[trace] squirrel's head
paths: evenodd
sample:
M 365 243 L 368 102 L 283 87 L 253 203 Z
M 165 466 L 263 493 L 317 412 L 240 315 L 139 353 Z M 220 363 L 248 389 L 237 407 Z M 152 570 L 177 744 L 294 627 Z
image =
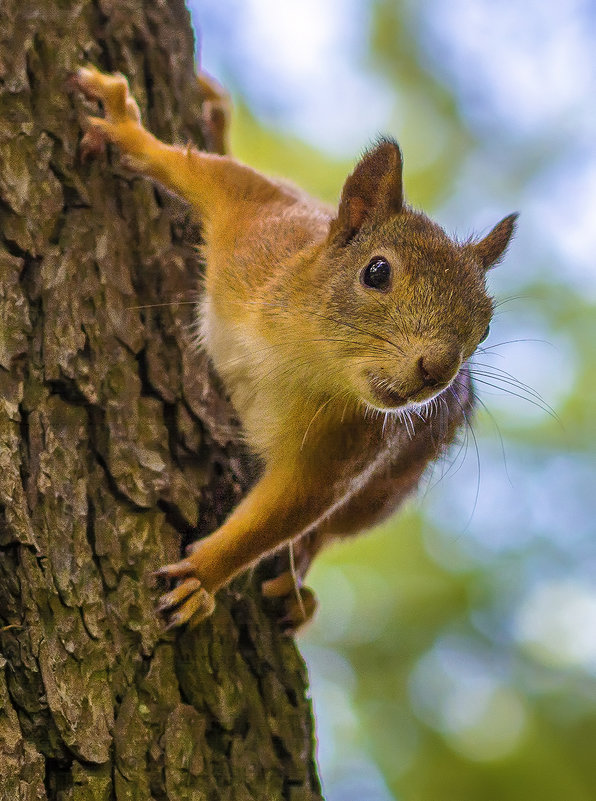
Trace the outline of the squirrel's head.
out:
M 330 227 L 318 289 L 323 306 L 318 316 L 323 335 L 335 344 L 336 367 L 341 371 L 340 385 L 345 382 L 359 398 L 377 409 L 388 410 L 425 402 L 449 386 L 464 363 L 486 337 L 494 306 L 485 286 L 485 272 L 502 258 L 514 229 L 516 214 L 506 217 L 481 241 L 457 243 L 424 214 L 413 210 L 404 203 L 402 184 L 402 157 L 397 143 L 385 138 L 363 157 L 344 185 L 337 215 Z

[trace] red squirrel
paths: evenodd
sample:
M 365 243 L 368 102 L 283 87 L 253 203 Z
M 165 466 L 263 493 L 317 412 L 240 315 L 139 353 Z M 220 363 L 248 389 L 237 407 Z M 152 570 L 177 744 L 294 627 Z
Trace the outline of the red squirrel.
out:
M 484 282 L 487 270 L 501 260 L 514 230 L 517 214 L 508 215 L 481 240 L 457 243 L 425 215 L 405 204 L 402 183 L 402 154 L 395 140 L 383 138 L 363 156 L 345 182 L 337 208 L 322 203 L 291 184 L 267 177 L 231 157 L 163 144 L 142 126 L 139 109 L 123 76 L 85 67 L 76 72 L 75 83 L 87 96 L 102 101 L 106 117 L 89 117 L 82 148 L 92 151 L 107 140 L 127 155 L 128 164 L 189 201 L 201 220 L 206 264 L 203 297 L 199 307 L 201 339 L 241 420 L 248 445 L 264 462 L 264 474 L 219 529 L 194 544 L 186 557 L 157 571 L 180 582 L 161 598 L 160 609 L 169 613 L 171 625 L 201 621 L 213 612 L 216 592 L 235 576 L 283 546 L 293 544 L 300 578 L 314 554 L 328 541 L 365 530 L 390 515 L 417 486 L 426 467 L 443 453 L 473 409 L 474 393 L 466 363 L 488 333 L 493 307 Z M 223 151 L 228 117 L 223 94 L 204 76 L 199 80 L 214 111 L 215 137 Z M 286 597 L 289 619 L 300 622 L 296 603 L 292 609 L 292 575 L 289 570 L 263 584 L 265 595 Z M 313 594 L 301 587 L 300 613 L 308 617 L 314 608 Z

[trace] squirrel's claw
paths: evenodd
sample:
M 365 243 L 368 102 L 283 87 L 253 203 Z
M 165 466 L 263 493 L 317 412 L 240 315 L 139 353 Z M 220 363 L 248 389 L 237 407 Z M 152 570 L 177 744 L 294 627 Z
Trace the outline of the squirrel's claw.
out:
M 86 131 L 81 142 L 81 154 L 84 161 L 90 156 L 96 156 L 104 151 L 106 141 L 111 141 L 127 149 L 126 145 L 134 141 L 136 132 L 140 129 L 141 117 L 139 107 L 130 93 L 126 78 L 120 74 L 103 74 L 93 66 L 80 68 L 67 79 L 67 87 L 72 90 L 78 90 L 88 99 L 101 101 L 105 110 L 105 117 L 86 116 Z
M 140 122 L 140 112 L 136 102 L 130 93 L 128 83 L 125 77 L 119 73 L 109 74 L 103 73 L 92 66 L 79 68 L 69 80 L 72 85 L 77 88 L 89 99 L 101 101 L 105 109 L 106 117 L 110 122 L 119 123 L 129 120 Z
M 106 138 L 98 128 L 90 127 L 85 133 L 81 141 L 80 146 L 81 159 L 84 161 L 91 157 L 95 157 L 101 155 L 105 150 Z
M 189 578 L 169 592 L 161 596 L 159 603 L 157 607 L 157 611 L 162 612 L 177 606 L 190 596 L 194 592 L 199 590 L 202 586 L 200 580 L 196 578 Z
M 189 623 L 192 627 L 211 615 L 215 607 L 215 597 L 205 589 L 197 578 L 189 578 L 182 582 L 178 587 L 162 596 L 157 608 L 159 612 L 169 612 L 174 609 L 169 618 L 168 629 Z
M 173 610 L 169 617 L 168 630 L 189 622 L 192 627 L 211 615 L 215 606 L 215 600 L 213 594 L 207 591 L 200 580 L 194 573 L 194 568 L 190 560 L 183 560 L 178 563 L 167 565 L 156 571 L 155 575 L 170 578 L 185 578 L 180 584 L 170 591 L 162 595 L 157 607 L 157 611 L 169 613 Z
M 192 562 L 188 559 L 184 559 L 180 561 L 172 564 L 165 565 L 154 571 L 154 575 L 158 577 L 164 577 L 170 579 L 175 578 L 179 578 L 184 576 L 189 577 L 194 571 L 194 567 Z

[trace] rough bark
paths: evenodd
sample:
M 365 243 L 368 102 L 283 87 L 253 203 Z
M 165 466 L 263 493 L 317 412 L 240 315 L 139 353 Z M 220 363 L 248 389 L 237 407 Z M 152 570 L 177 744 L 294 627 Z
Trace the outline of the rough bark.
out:
M 150 574 L 161 564 L 175 560 L 188 541 L 215 528 L 246 490 L 257 468 L 238 443 L 238 426 L 204 357 L 193 344 L 193 300 L 197 297 L 201 267 L 195 246 L 198 234 L 182 204 L 145 180 L 127 173 L 115 152 L 83 165 L 78 157 L 83 101 L 65 92 L 66 76 L 84 61 L 128 75 L 149 127 L 166 141 L 201 141 L 199 93 L 194 79 L 193 40 L 183 0 L 78 0 L 0 0 L 0 799 L 71 801 L 219 799 L 320 799 L 312 751 L 312 723 L 303 660 L 262 605 L 253 577 L 245 576 L 219 595 L 215 616 L 192 631 L 166 632 L 154 608 L 160 588 Z

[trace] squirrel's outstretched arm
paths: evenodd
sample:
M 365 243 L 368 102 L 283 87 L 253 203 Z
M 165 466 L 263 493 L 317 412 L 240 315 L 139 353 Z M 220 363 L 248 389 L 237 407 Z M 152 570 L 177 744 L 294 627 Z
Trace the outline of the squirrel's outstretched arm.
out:
M 130 93 L 126 78 L 119 74 L 110 75 L 102 73 L 92 66 L 79 69 L 73 77 L 74 84 L 89 97 L 100 100 L 105 108 L 105 117 L 88 117 L 89 129 L 82 142 L 83 152 L 96 151 L 104 139 L 116 144 L 128 158 L 130 167 L 158 181 L 190 202 L 199 212 L 202 217 L 215 217 L 223 211 L 229 214 L 235 203 L 245 202 L 266 203 L 275 199 L 280 192 L 279 187 L 259 173 L 229 157 L 200 152 L 190 147 L 185 148 L 164 144 L 143 127 L 138 105 Z
M 323 482 L 317 481 L 317 487 L 306 486 L 303 472 L 298 476 L 282 466 L 268 470 L 222 526 L 210 535 L 196 543 L 188 557 L 175 564 L 168 565 L 157 572 L 161 575 L 185 580 L 162 598 L 160 610 L 178 609 L 171 617 L 171 625 L 179 625 L 193 619 L 194 624 L 210 614 L 213 608 L 213 593 L 229 582 L 231 578 L 286 542 L 291 540 L 314 524 L 326 511 L 333 502 L 333 493 L 322 486 Z

